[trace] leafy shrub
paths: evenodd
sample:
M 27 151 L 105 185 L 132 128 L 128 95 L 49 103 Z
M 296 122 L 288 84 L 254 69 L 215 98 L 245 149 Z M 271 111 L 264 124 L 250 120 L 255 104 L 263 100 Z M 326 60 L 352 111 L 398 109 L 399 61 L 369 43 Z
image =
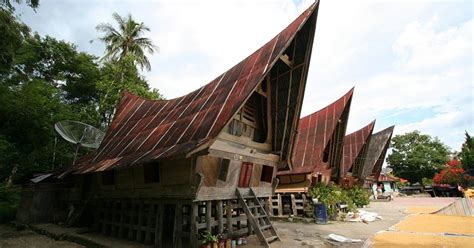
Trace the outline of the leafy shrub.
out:
M 2 223 L 10 221 L 15 219 L 17 207 L 18 207 L 20 199 L 20 189 L 17 187 L 6 187 L 2 185 L 0 185 L 0 223 Z
M 319 202 L 324 203 L 327 207 L 328 214 L 329 218 L 333 220 L 337 219 L 338 212 L 337 208 L 339 204 L 347 204 L 349 212 L 355 209 L 353 202 L 347 193 L 347 191 L 343 189 L 336 185 L 329 185 L 318 183 L 308 191 L 312 198 L 317 198 Z
M 367 190 L 359 186 L 355 186 L 347 190 L 347 193 L 349 197 L 353 202 L 355 206 L 359 207 L 363 207 L 364 205 L 368 205 L 370 202 L 369 196 L 370 198 L 370 196 Z

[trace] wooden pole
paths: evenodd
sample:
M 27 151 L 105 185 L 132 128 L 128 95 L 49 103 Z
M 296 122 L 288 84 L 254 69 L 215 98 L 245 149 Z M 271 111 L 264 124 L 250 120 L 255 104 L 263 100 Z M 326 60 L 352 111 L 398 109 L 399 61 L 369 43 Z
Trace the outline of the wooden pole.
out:
M 278 216 L 282 216 L 283 214 L 282 203 L 281 194 L 277 194 L 278 204 Z
M 298 216 L 297 215 L 296 200 L 294 194 L 289 195 L 291 196 L 291 203 L 292 211 L 294 216 Z
M 197 203 L 193 202 L 192 205 L 191 216 L 190 225 L 191 223 L 191 228 L 190 247 L 197 247 L 198 245 L 197 234 L 198 236 L 197 223 L 198 211 L 198 207 Z
M 212 216 L 212 201 L 207 201 L 206 204 L 206 227 L 207 231 L 211 232 Z
M 232 235 L 233 231 L 232 218 L 232 204 L 230 200 L 227 200 L 226 203 L 226 226 L 229 236 Z
M 221 234 L 223 233 L 223 209 L 222 202 L 223 201 L 219 200 L 217 202 L 216 214 L 218 219 L 218 233 Z

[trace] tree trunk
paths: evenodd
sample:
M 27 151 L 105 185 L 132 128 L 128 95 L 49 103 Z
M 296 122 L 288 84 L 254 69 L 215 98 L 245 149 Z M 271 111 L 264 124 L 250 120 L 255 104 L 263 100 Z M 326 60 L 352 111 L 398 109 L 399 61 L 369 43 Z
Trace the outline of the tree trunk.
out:
M 13 179 L 16 174 L 18 169 L 18 165 L 16 164 L 15 164 L 12 169 L 10 174 L 6 182 L 6 186 L 7 188 L 12 186 L 13 184 Z

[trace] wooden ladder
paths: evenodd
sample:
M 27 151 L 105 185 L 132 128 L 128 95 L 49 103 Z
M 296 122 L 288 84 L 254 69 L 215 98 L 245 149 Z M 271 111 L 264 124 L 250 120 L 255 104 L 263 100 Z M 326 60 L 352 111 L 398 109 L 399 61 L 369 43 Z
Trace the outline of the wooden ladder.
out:
M 248 224 L 250 225 L 262 244 L 268 248 L 270 243 L 276 241 L 281 241 L 276 231 L 271 222 L 267 212 L 262 205 L 252 188 L 249 189 L 250 193 L 250 196 L 244 196 L 237 187 L 236 193 L 246 215 L 248 219 Z M 271 236 L 265 236 L 265 232 L 268 230 Z

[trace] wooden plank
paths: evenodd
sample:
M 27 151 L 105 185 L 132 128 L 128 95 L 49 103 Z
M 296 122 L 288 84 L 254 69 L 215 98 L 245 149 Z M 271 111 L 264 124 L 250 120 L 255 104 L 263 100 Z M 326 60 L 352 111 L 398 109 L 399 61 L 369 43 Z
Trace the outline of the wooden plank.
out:
M 147 220 L 147 227 L 145 232 L 145 236 L 144 243 L 148 245 L 149 244 L 151 243 L 151 235 L 152 225 L 154 213 L 154 203 L 150 202 L 152 203 L 149 203 L 148 213 Z
M 229 234 L 230 235 L 234 234 L 233 233 L 233 228 L 232 211 L 232 205 L 233 205 L 230 200 L 227 200 L 226 203 L 226 227 Z
M 155 240 L 157 235 L 158 237 L 158 243 L 159 243 L 158 247 L 162 247 L 163 243 L 163 237 L 162 239 L 163 234 L 163 230 L 164 228 L 163 224 L 164 218 L 164 204 L 160 204 L 159 207 L 159 217 L 158 222 L 159 230 L 158 235 L 155 234 Z M 155 241 L 155 246 L 156 246 L 156 242 Z
M 294 216 L 297 216 L 297 213 L 296 202 L 294 194 L 291 194 L 290 196 L 291 200 L 291 204 L 292 210 Z
M 122 238 L 124 235 L 125 222 L 126 208 L 126 201 L 122 200 L 119 202 L 121 203 L 120 220 L 120 224 L 117 236 L 120 238 Z
M 207 231 L 211 232 L 212 216 L 211 217 L 212 211 L 212 201 L 206 201 L 206 227 Z
M 183 207 L 181 202 L 178 202 L 176 206 L 175 214 L 174 229 L 173 235 L 174 237 L 174 245 L 175 243 L 177 247 L 181 247 L 181 245 L 180 245 L 182 238 L 181 240 L 182 224 L 182 217 Z
M 128 227 L 129 225 L 128 232 L 128 239 L 131 240 L 133 239 L 134 219 L 135 221 L 136 213 L 136 209 L 137 211 L 136 204 L 137 204 L 135 199 L 133 199 L 131 204 L 132 204 L 131 208 L 130 217 L 130 221 Z
M 197 247 L 198 245 L 197 234 L 198 236 L 197 223 L 198 211 L 198 207 L 197 203 L 192 202 L 191 218 L 190 219 L 191 229 L 190 246 L 193 247 Z
M 142 236 L 142 229 L 144 214 L 144 202 L 142 201 L 141 200 L 139 204 L 138 217 L 137 232 L 136 236 L 136 240 L 140 242 L 141 242 L 143 237 Z
M 162 226 L 160 226 L 161 210 L 164 207 L 162 206 L 164 205 L 160 204 L 155 205 L 157 206 L 155 217 L 154 240 L 154 246 L 157 247 L 161 247 L 161 240 L 159 236 L 159 232 L 161 232 Z
M 282 216 L 283 214 L 282 203 L 281 194 L 277 194 L 278 204 L 278 216 Z
M 101 232 L 104 236 L 106 233 L 107 227 L 108 223 L 107 225 L 108 212 L 106 210 L 108 206 L 107 207 L 107 203 L 108 202 L 104 201 L 104 206 L 105 206 L 104 208 L 102 222 L 102 228 Z
M 271 144 L 272 132 L 272 119 L 271 100 L 271 83 L 270 74 L 271 73 L 267 74 L 266 81 L 267 99 L 266 98 L 267 104 L 266 108 L 267 124 L 267 132 L 266 139 L 265 143 Z
M 111 232 L 110 236 L 115 237 L 117 236 L 118 232 L 118 226 L 116 222 L 115 224 L 115 218 L 117 211 L 115 210 L 119 209 L 118 206 L 119 202 L 117 201 L 113 201 L 112 204 L 112 209 L 109 209 L 109 210 L 111 213 L 112 218 L 111 219 Z
M 218 223 L 218 233 L 223 233 L 223 208 L 222 201 L 219 200 L 217 201 L 216 212 Z

